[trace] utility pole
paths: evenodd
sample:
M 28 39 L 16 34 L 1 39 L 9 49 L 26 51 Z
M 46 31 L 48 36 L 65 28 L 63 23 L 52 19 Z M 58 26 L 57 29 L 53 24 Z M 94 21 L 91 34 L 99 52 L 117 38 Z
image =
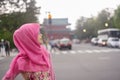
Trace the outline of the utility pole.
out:
M 50 26 L 52 23 L 52 16 L 50 12 L 48 12 L 48 22 Z
M 48 23 L 50 31 L 50 39 L 52 39 L 53 38 L 52 33 L 52 25 L 51 27 L 52 23 L 52 16 L 50 12 L 48 12 Z

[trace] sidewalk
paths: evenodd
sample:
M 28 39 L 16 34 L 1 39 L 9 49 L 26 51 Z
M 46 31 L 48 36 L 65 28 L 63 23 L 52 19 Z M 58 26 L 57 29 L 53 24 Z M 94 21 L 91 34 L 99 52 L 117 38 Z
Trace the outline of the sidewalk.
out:
M 10 56 L 16 56 L 18 53 L 19 52 L 15 49 L 12 49 L 12 51 L 10 51 Z M 4 59 L 6 57 L 10 57 L 8 56 L 6 56 L 5 51 L 3 55 L 0 51 L 0 60 Z M 51 48 L 50 49 L 50 45 L 49 46 L 48 44 L 47 49 L 49 52 Z M 45 44 L 44 46 L 46 47 Z
M 12 51 L 11 50 L 10 55 L 11 56 L 16 56 L 18 52 L 16 51 Z M 9 57 L 9 56 L 6 56 L 5 52 L 4 55 L 1 53 L 0 54 L 0 60 L 4 59 L 5 57 Z

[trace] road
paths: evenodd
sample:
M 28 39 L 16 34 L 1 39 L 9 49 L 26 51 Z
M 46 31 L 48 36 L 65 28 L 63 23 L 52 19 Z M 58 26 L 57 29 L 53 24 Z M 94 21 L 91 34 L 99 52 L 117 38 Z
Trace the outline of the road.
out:
M 81 44 L 75 45 L 74 43 L 72 50 L 66 50 L 58 51 L 60 50 L 50 53 L 52 54 L 52 58 L 55 71 L 56 75 L 56 80 L 120 80 L 120 57 L 120 49 L 112 48 L 103 47 L 93 46 L 90 44 Z M 5 72 L 8 68 L 8 66 L 12 58 L 13 57 L 7 57 L 5 58 L 0 60 L 0 79 L 1 79 Z M 22 80 L 21 75 L 20 75 L 15 79 L 18 80 Z

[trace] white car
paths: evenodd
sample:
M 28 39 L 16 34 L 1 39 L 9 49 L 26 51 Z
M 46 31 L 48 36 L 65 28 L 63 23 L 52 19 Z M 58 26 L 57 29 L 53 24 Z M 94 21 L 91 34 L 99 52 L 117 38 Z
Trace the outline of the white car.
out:
M 119 46 L 118 47 L 120 48 L 120 38 L 118 44 Z
M 64 38 L 59 41 L 59 45 L 58 46 L 60 50 L 63 49 L 67 48 L 67 49 L 71 50 L 72 48 L 72 41 L 71 40 L 67 38 Z
M 108 38 L 107 42 L 107 46 L 110 47 L 119 47 L 118 42 L 119 44 L 119 38 L 115 38 L 111 37 L 113 38 Z
M 107 44 L 107 39 L 99 39 L 98 41 L 98 45 L 101 46 L 106 46 Z
M 91 42 L 93 45 L 97 45 L 98 43 L 98 38 L 97 37 L 93 37 L 91 40 Z

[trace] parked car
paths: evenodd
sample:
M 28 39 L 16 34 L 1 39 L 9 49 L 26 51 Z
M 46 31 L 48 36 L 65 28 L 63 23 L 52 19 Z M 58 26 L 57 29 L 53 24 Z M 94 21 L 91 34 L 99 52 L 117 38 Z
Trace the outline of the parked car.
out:
M 58 47 L 60 39 L 59 41 L 59 39 L 55 39 L 54 42 L 57 49 Z
M 96 37 L 93 37 L 91 40 L 91 44 L 96 45 L 98 44 L 98 40 L 100 40 Z
M 120 49 L 120 40 L 119 38 L 118 46 Z
M 101 46 L 106 46 L 107 44 L 107 39 L 99 39 L 98 41 L 98 45 Z
M 64 39 L 60 39 L 59 42 L 58 46 L 60 50 L 63 49 L 70 49 L 71 51 L 72 47 L 72 43 L 71 40 L 67 38 L 62 38 Z
M 108 38 L 107 42 L 107 46 L 110 47 L 119 47 L 119 38 L 115 38 L 111 37 L 112 38 Z

